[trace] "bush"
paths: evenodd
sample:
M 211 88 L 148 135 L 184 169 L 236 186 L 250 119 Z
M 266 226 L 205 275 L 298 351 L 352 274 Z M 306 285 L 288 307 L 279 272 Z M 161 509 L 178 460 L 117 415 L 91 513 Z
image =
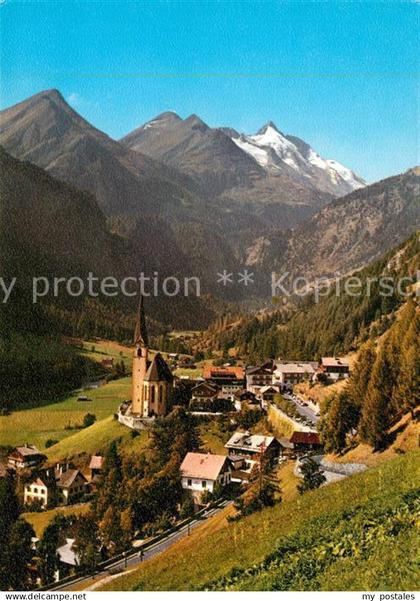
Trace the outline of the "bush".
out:
M 89 427 L 95 423 L 96 421 L 96 417 L 94 414 L 88 413 L 84 416 L 83 420 L 83 424 L 82 427 L 85 428 Z
M 188 497 L 184 502 L 181 507 L 180 514 L 180 518 L 183 519 L 187 518 L 193 515 L 195 511 L 195 506 L 192 497 Z
M 58 443 L 58 440 L 54 439 L 48 439 L 45 443 L 45 448 L 49 448 Z

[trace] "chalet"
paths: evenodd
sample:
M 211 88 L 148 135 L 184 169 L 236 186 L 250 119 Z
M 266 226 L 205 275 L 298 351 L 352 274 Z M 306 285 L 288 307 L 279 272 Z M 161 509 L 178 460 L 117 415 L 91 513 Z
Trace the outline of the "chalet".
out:
M 292 435 L 289 442 L 293 445 L 293 449 L 298 452 L 306 452 L 311 451 L 318 450 L 322 449 L 322 445 L 320 441 L 319 436 L 317 432 L 301 432 L 295 431 Z
M 221 389 L 221 396 L 225 398 L 230 398 L 237 392 L 243 389 L 245 382 L 244 375 L 244 371 L 242 367 L 232 367 L 232 366 L 220 368 L 216 368 L 211 365 L 204 370 L 204 377 L 207 382 L 211 382 L 216 385 Z
M 262 454 L 269 454 L 275 457 L 280 454 L 280 445 L 275 437 L 238 431 L 234 434 L 225 445 L 228 452 L 229 456 L 239 457 L 241 456 L 253 461 L 259 460 Z
M 348 378 L 350 374 L 350 370 L 348 361 L 344 359 L 336 357 L 323 357 L 321 361 L 320 372 L 325 374 L 331 380 L 337 380 L 341 379 Z
M 276 364 L 274 374 L 274 382 L 279 383 L 282 387 L 291 388 L 296 384 L 303 381 L 311 380 L 314 378 L 318 364 L 315 362 L 284 362 Z
M 24 446 L 16 447 L 11 452 L 8 457 L 8 467 L 15 469 L 25 469 L 38 467 L 40 465 L 45 461 L 46 457 L 36 447 L 25 444 Z
M 91 457 L 91 458 L 89 466 L 90 474 L 90 480 L 92 481 L 96 479 L 101 475 L 103 467 L 104 462 L 104 458 L 99 455 L 95 455 Z
M 276 394 L 279 394 L 279 388 L 276 386 L 271 385 L 267 385 L 267 386 L 262 387 L 259 392 L 260 399 L 265 403 L 273 401 Z
M 225 486 L 229 484 L 231 480 L 231 474 L 232 468 L 227 456 L 189 452 L 185 457 L 180 467 L 182 480 L 182 488 L 187 491 L 190 491 L 196 500 L 200 501 L 201 495 L 206 491 L 213 492 L 216 485 Z
M 285 437 L 279 437 L 278 439 L 281 449 L 281 456 L 285 458 L 289 457 L 293 457 L 295 453 L 294 451 L 294 447 L 293 443 L 291 443 L 289 439 Z
M 66 538 L 65 543 L 57 548 L 57 554 L 60 564 L 56 573 L 56 579 L 58 580 L 63 578 L 76 572 L 76 570 L 80 563 L 80 559 L 75 546 L 75 539 L 70 538 Z
M 66 471 L 62 471 L 56 474 L 56 483 L 59 494 L 58 499 L 58 503 L 61 505 L 67 505 L 79 502 L 87 491 L 87 480 L 79 469 L 67 469 Z
M 87 490 L 87 482 L 80 470 L 71 468 L 57 464 L 56 468 L 50 468 L 42 471 L 32 477 L 24 486 L 24 504 L 30 504 L 36 501 L 40 503 L 44 509 L 49 506 L 62 505 L 68 505 L 80 501 Z
M 246 402 L 250 404 L 259 404 L 259 401 L 254 393 L 245 389 L 244 389 L 237 391 L 234 396 L 236 402 L 237 401 L 242 402 Z
M 24 486 L 24 504 L 27 505 L 37 502 L 45 509 L 55 505 L 57 501 L 56 487 L 56 483 L 53 469 L 47 469 L 49 470 L 44 470 L 38 474 L 33 476 Z
M 213 401 L 218 398 L 218 396 L 221 390 L 218 385 L 211 382 L 202 382 L 191 389 L 191 400 L 198 402 Z
M 238 412 L 242 409 L 243 403 L 253 408 L 255 407 L 260 408 L 260 401 L 254 393 L 245 389 L 243 389 L 236 392 L 233 398 L 235 407 Z
M 246 373 L 246 389 L 255 392 L 256 387 L 257 388 L 270 385 L 273 383 L 273 365 L 271 361 L 260 366 L 254 367 L 251 366 L 247 368 Z

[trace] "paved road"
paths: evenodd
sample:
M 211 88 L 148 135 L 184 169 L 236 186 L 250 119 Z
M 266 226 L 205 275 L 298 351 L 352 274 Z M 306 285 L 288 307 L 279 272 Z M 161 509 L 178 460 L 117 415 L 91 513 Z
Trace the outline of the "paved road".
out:
M 126 569 L 132 568 L 139 564 L 143 561 L 151 558 L 161 553 L 171 546 L 177 541 L 189 535 L 189 533 L 207 519 L 215 515 L 234 501 L 224 501 L 220 506 L 208 510 L 190 523 L 177 531 L 173 532 L 163 539 L 143 551 L 143 557 L 141 557 L 139 551 L 124 560 L 120 560 L 115 563 L 96 573 L 94 579 L 90 576 L 80 578 L 62 587 L 58 585 L 50 588 L 49 590 L 66 590 L 75 586 L 75 584 L 82 585 L 89 583 L 93 584 L 102 578 L 109 575 L 109 570 L 118 572 L 120 569 L 122 572 Z
M 302 406 L 303 399 L 300 399 L 300 403 L 296 401 L 288 394 L 284 394 L 283 396 L 294 404 L 297 410 L 302 416 L 306 418 L 310 421 L 312 425 L 316 426 L 320 418 L 314 411 L 307 406 Z

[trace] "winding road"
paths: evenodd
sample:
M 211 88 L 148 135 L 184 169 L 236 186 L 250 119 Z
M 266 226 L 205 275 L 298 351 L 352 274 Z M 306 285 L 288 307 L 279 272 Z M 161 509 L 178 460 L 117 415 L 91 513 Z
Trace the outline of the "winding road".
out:
M 50 591 L 57 590 L 75 590 L 75 585 L 80 586 L 84 590 L 94 590 L 99 582 L 113 573 L 123 572 L 138 565 L 143 561 L 151 558 L 161 553 L 171 546 L 179 540 L 188 536 L 192 530 L 196 528 L 204 521 L 212 517 L 234 502 L 230 501 L 223 501 L 220 505 L 207 510 L 188 524 L 177 530 L 170 533 L 164 538 L 148 547 L 144 549 L 142 554 L 140 549 L 129 553 L 124 559 L 120 559 L 115 562 L 96 572 L 94 576 L 83 576 L 75 579 L 62 585 L 58 583 L 49 588 Z M 93 586 L 85 586 L 88 582 Z

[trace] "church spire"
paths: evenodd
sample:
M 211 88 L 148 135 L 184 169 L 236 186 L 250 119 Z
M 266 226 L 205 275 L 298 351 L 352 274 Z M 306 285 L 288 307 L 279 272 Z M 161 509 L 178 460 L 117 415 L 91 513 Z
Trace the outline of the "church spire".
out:
M 144 301 L 143 296 L 144 295 L 140 294 L 139 303 L 134 335 L 134 341 L 135 345 L 143 347 L 148 347 L 148 334 L 146 324 L 145 314 L 144 309 Z

